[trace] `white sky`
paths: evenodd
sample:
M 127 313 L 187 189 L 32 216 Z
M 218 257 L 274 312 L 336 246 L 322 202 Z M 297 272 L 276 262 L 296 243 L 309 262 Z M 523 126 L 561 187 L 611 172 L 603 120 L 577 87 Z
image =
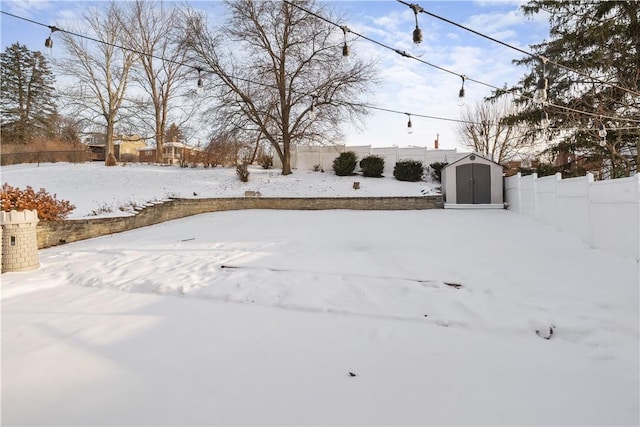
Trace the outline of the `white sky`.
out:
M 355 40 L 351 45 L 351 53 L 377 60 L 380 72 L 380 84 L 365 101 L 380 107 L 409 113 L 454 119 L 459 119 L 458 93 L 461 83 L 459 73 L 497 87 L 514 84 L 526 70 L 513 67 L 512 60 L 521 58 L 522 54 L 424 14 L 418 16 L 425 40 L 419 47 L 412 44 L 411 35 L 415 24 L 413 12 L 406 6 L 395 1 L 334 1 L 326 3 L 344 16 L 344 23 L 354 31 L 394 48 L 403 50 L 425 61 L 459 74 L 453 75 L 399 55 L 365 40 Z M 431 1 L 419 3 L 428 11 L 528 51 L 529 45 L 542 42 L 548 35 L 548 23 L 544 17 L 539 16 L 532 20 L 524 17 L 520 11 L 521 1 Z M 432 147 L 438 134 L 441 148 L 460 148 L 456 132 L 457 124 L 453 122 L 416 117 L 412 117 L 413 133 L 407 134 L 407 115 L 373 111 L 363 130 L 345 126 L 345 141 L 348 145 L 401 146 L 415 145 Z M 5 1 L 1 3 L 2 10 L 47 24 L 63 26 L 65 22 L 72 22 L 88 6 L 96 2 L 36 1 Z M 47 28 L 2 15 L 2 49 L 17 41 L 34 50 L 43 50 L 44 39 L 50 34 Z M 466 81 L 466 105 L 473 105 L 484 97 L 490 95 L 489 87 Z M 191 2 L 196 6 L 218 11 L 222 6 L 220 2 Z

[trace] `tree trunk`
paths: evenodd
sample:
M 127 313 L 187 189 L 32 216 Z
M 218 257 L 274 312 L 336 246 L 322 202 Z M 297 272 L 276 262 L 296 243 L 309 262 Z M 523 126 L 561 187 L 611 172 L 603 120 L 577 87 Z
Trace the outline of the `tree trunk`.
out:
M 116 160 L 114 151 L 114 125 L 112 120 L 108 120 L 107 123 L 106 137 L 105 146 L 105 166 L 114 166 L 116 162 L 114 161 Z
M 290 141 L 286 140 L 289 138 L 283 138 L 283 146 L 282 171 L 281 175 L 287 175 L 292 174 L 291 165 Z

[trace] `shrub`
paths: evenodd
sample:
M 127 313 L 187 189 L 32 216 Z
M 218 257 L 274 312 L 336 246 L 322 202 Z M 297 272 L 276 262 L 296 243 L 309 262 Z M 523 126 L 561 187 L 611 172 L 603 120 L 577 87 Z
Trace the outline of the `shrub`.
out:
M 421 161 L 411 160 L 404 160 L 396 163 L 393 173 L 394 177 L 398 180 L 403 181 L 409 181 L 413 182 L 421 180 L 424 171 L 424 167 Z
M 375 155 L 371 155 L 364 158 L 360 161 L 360 167 L 362 170 L 362 175 L 366 177 L 382 177 L 384 169 L 384 158 Z
M 264 169 L 271 169 L 273 166 L 273 157 L 272 155 L 264 154 L 260 154 L 257 160 L 259 165 Z
M 237 175 L 241 182 L 248 182 L 249 178 L 249 172 L 248 163 L 238 163 L 236 166 L 236 171 Z
M 138 162 L 138 155 L 131 153 L 124 153 L 120 155 L 120 160 L 121 162 L 130 163 Z
M 357 158 L 355 152 L 349 151 L 340 154 L 333 162 L 333 169 L 337 176 L 344 176 L 353 175 L 354 171 L 357 164 Z
M 321 166 L 320 164 L 317 164 L 313 165 L 313 171 L 316 172 L 320 172 L 321 170 Z
M 431 172 L 432 177 L 439 182 L 441 182 L 441 179 L 442 169 L 449 163 L 445 162 L 434 162 L 429 165 L 432 171 Z
M 28 185 L 24 191 L 16 187 L 12 187 L 4 182 L 0 196 L 2 211 L 9 212 L 12 210 L 37 210 L 39 219 L 42 220 L 61 220 L 66 218 L 70 212 L 74 210 L 75 206 L 71 205 L 69 201 L 56 199 L 56 195 L 51 196 L 48 192 L 41 188 L 37 193 Z

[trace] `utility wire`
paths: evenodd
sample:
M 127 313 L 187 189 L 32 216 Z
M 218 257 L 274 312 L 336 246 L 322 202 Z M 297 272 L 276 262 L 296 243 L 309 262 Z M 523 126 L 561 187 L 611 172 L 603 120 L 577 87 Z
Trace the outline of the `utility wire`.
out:
M 120 45 L 111 43 L 88 36 L 70 31 L 54 26 L 45 24 L 34 20 L 9 13 L 1 10 L 0 13 L 41 26 L 48 28 L 53 32 L 57 31 L 92 41 L 98 43 L 125 50 L 136 54 L 141 55 L 187 67 L 199 72 L 204 71 L 204 68 L 157 56 Z M 448 118 L 403 112 L 396 110 L 382 108 L 364 104 L 363 107 L 373 109 L 401 114 L 410 114 L 413 116 L 445 121 L 449 121 L 464 122 L 464 121 Z M 271 88 L 278 88 L 267 84 L 250 80 L 235 76 L 234 78 L 240 81 Z M 318 18 L 335 25 L 323 17 L 316 15 Z M 362 37 L 380 45 L 385 46 L 371 39 L 361 36 Z
M 423 60 L 410 54 L 403 50 L 397 49 L 361 34 L 352 30 L 347 26 L 339 24 L 288 0 L 284 0 L 285 3 L 301 10 L 308 14 L 313 16 L 329 24 L 337 27 L 343 30 L 343 31 L 351 33 L 363 39 L 373 43 L 381 47 L 389 50 L 401 56 L 412 59 L 442 71 L 479 84 L 495 89 L 499 89 L 498 87 L 484 82 L 473 79 L 467 76 Z
M 54 26 L 45 24 L 34 20 L 9 13 L 10 12 L 0 11 L 2 14 L 48 28 L 53 32 L 59 31 L 70 35 L 138 54 L 190 68 L 199 72 L 205 71 L 202 67 L 196 66 L 173 60 L 168 59 L 124 46 L 104 41 L 85 35 L 77 33 Z M 375 40 L 355 32 L 346 27 L 333 22 L 319 15 L 293 3 L 287 0 L 283 1 L 323 21 L 340 28 L 346 32 L 350 32 L 357 36 L 374 43 L 382 47 L 393 51 L 402 56 L 416 60 L 451 74 L 456 75 L 466 80 L 472 81 L 499 90 L 503 90 L 495 86 L 473 79 L 466 76 L 427 62 L 413 56 L 405 52 L 393 48 Z M 424 118 L 445 121 L 474 124 L 480 124 L 477 122 L 468 121 L 421 114 L 411 113 L 366 104 L 362 104 L 363 107 L 375 110 Z M 616 120 L 624 120 L 640 123 L 640 120 L 636 120 L 607 116 L 600 114 L 577 110 L 562 106 L 553 104 L 548 104 L 549 106 L 603 119 Z M 275 88 L 275 86 L 268 85 L 264 83 L 254 81 L 235 76 L 234 78 L 240 81 L 266 87 Z M 527 99 L 533 99 L 525 95 L 519 94 L 517 96 L 523 97 Z
M 429 63 L 411 55 L 404 51 L 399 50 L 351 30 L 348 26 L 339 24 L 328 19 L 316 13 L 294 3 L 288 0 L 284 0 L 284 2 L 301 10 L 329 24 L 351 33 L 366 40 L 392 51 L 404 57 L 418 61 L 440 70 L 460 77 L 464 80 L 472 81 L 499 91 L 505 90 L 494 85 L 471 78 L 463 74 L 460 74 L 440 66 Z M 624 120 L 640 123 L 640 120 L 637 120 L 603 115 L 574 109 L 556 104 L 548 103 L 545 105 L 571 112 L 580 113 L 584 115 L 615 120 Z M 518 49 L 498 40 L 469 29 L 471 31 L 496 42 L 520 51 L 525 54 L 535 56 L 523 50 Z M 513 95 L 532 101 L 533 98 L 524 94 L 516 94 L 512 92 Z M 453 119 L 441 119 L 451 121 L 460 121 Z M 421 11 L 425 11 L 419 6 L 415 5 Z M 392 111 L 397 113 L 408 114 L 397 111 Z M 412 6 L 405 2 L 398 0 L 400 2 Z M 415 114 L 418 117 L 428 117 Z M 460 25 L 455 23 L 451 22 L 455 25 Z M 383 109 L 381 111 L 388 111 Z
M 558 67 L 575 73 L 584 77 L 592 79 L 601 83 L 621 90 L 628 93 L 638 96 L 640 96 L 640 92 L 620 86 L 614 83 L 608 82 L 592 76 L 571 67 L 559 63 L 549 58 L 529 52 L 499 40 L 484 34 L 458 23 L 425 10 L 425 9 L 416 4 L 410 4 L 403 0 L 397 0 L 398 2 L 407 6 L 414 10 L 418 10 L 419 12 L 423 13 L 467 31 L 494 42 L 524 54 L 531 57 L 536 58 L 544 62 L 548 62 Z

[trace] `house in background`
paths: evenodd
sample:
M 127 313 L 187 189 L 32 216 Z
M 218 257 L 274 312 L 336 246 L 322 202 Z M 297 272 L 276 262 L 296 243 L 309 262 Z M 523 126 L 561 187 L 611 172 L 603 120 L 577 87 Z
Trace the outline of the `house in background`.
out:
M 183 164 L 186 162 L 190 162 L 197 157 L 197 156 L 201 151 L 197 149 L 180 142 L 165 142 L 163 145 L 164 159 L 164 163 L 171 164 Z M 157 148 L 155 147 L 146 147 L 138 150 L 140 162 L 155 163 L 156 159 Z
M 147 146 L 144 140 L 136 134 L 132 135 L 114 136 L 114 155 L 117 161 L 127 161 L 129 162 L 138 161 L 138 151 Z M 106 157 L 106 133 L 91 133 L 86 137 L 84 142 L 89 149 L 91 160 L 96 161 L 105 161 Z
M 114 146 L 116 147 L 116 158 L 118 161 L 129 162 L 135 162 L 139 161 L 139 150 L 147 147 L 145 140 L 134 134 L 135 135 L 117 137 L 114 142 Z

